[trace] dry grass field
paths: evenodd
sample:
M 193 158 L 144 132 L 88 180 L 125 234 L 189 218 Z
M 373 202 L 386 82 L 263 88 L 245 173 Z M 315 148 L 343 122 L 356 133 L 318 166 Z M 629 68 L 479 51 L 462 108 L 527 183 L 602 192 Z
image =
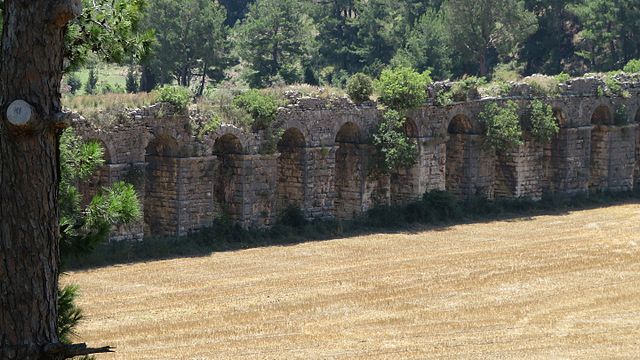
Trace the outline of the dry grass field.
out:
M 640 358 L 640 205 L 625 205 L 566 214 L 459 226 L 422 232 L 376 235 L 296 245 L 215 254 L 211 256 L 127 265 L 70 274 L 63 281 L 80 284 L 82 292 L 81 304 L 88 317 L 79 330 L 82 340 L 94 345 L 112 344 L 118 348 L 116 355 L 102 355 L 99 359 L 424 359 L 436 358 L 499 359 L 581 359 Z

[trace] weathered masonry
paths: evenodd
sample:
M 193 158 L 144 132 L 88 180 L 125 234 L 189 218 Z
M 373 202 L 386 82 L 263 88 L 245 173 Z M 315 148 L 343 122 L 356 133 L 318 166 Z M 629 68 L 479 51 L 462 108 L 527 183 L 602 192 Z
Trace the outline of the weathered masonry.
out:
M 561 129 L 550 145 L 541 145 L 528 138 L 518 149 L 497 155 L 483 146 L 483 128 L 477 117 L 488 102 L 505 102 L 506 98 L 481 99 L 445 106 L 426 105 L 409 112 L 406 127 L 407 135 L 417 141 L 419 154 L 417 165 L 388 176 L 374 178 L 370 176 L 371 159 L 374 148 L 369 141 L 381 115 L 374 105 L 356 106 L 347 99 L 324 100 L 304 97 L 279 111 L 278 123 L 283 131 L 274 154 L 261 154 L 262 135 L 245 131 L 230 125 L 224 125 L 213 133 L 200 138 L 193 129 L 194 116 L 172 114 L 162 105 L 136 110 L 112 125 L 99 127 L 84 119 L 75 120 L 74 128 L 83 138 L 99 140 L 106 149 L 106 164 L 92 180 L 83 186 L 86 193 L 118 180 L 128 180 L 135 185 L 144 210 L 144 221 L 127 229 L 118 229 L 115 238 L 138 238 L 148 235 L 182 235 L 211 225 L 216 218 L 224 214 L 243 227 L 263 227 L 272 225 L 285 208 L 297 205 L 308 219 L 351 218 L 379 204 L 402 204 L 419 198 L 427 191 L 436 189 L 449 191 L 461 197 L 478 195 L 494 198 L 528 197 L 538 199 L 546 192 L 567 194 L 600 190 L 631 190 L 640 183 L 640 83 L 623 83 L 632 96 L 626 98 L 597 96 L 600 79 L 578 79 L 566 84 L 562 95 L 549 100 Z M 525 110 L 533 98 L 516 92 L 509 100 L 515 100 Z

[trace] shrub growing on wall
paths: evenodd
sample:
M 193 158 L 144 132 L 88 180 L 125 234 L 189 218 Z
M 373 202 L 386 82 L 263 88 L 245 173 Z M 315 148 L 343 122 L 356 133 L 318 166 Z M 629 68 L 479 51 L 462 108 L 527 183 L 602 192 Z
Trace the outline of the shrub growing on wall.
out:
M 163 102 L 169 103 L 175 107 L 177 111 L 186 111 L 188 106 L 191 101 L 191 95 L 190 91 L 186 88 L 178 86 L 162 86 L 158 91 L 158 101 Z
M 529 109 L 530 123 L 530 133 L 535 140 L 540 143 L 548 143 L 559 133 L 559 127 L 551 106 L 539 100 L 534 100 L 531 104 Z
M 486 144 L 490 147 L 498 151 L 503 151 L 523 143 L 522 135 L 523 135 L 518 113 L 518 106 L 514 101 L 509 101 L 502 107 L 495 103 L 488 104 L 480 115 L 480 118 L 486 126 Z
M 373 82 L 371 78 L 367 75 L 362 73 L 357 73 L 348 80 L 347 85 L 347 93 L 354 102 L 358 104 L 368 101 L 373 92 Z
M 269 128 L 276 117 L 277 111 L 280 105 L 280 101 L 274 96 L 255 89 L 251 89 L 237 96 L 233 99 L 233 104 L 238 107 L 248 112 L 254 120 L 254 128 L 258 130 L 264 130 Z
M 419 73 L 408 67 L 400 67 L 396 68 L 383 70 L 379 79 L 375 82 L 375 86 L 378 93 L 380 102 L 392 109 L 399 110 L 420 106 L 426 101 L 426 87 L 432 82 L 428 72 Z
M 404 127 L 405 117 L 399 112 L 395 110 L 386 110 L 383 116 L 383 119 L 379 125 L 376 133 L 373 138 L 373 142 L 377 149 L 381 159 L 377 164 L 382 173 L 387 174 L 400 167 L 410 167 L 415 164 L 417 157 L 417 146 L 412 140 L 408 138 L 404 131 Z
M 628 62 L 625 66 L 623 70 L 624 72 L 629 73 L 640 73 L 640 59 L 633 59 Z

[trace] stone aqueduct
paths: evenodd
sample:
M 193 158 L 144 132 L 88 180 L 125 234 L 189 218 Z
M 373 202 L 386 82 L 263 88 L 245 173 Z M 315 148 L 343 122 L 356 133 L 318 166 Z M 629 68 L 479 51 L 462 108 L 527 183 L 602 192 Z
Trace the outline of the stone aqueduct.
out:
M 414 167 L 374 179 L 369 175 L 370 159 L 374 150 L 369 141 L 381 115 L 374 105 L 356 106 L 345 98 L 329 100 L 302 98 L 279 111 L 277 123 L 284 131 L 275 154 L 261 154 L 262 136 L 227 124 L 203 138 L 194 134 L 192 117 L 185 115 L 170 115 L 162 104 L 136 111 L 108 126 L 99 127 L 81 118 L 74 122 L 74 128 L 83 138 L 98 140 L 104 145 L 106 163 L 95 177 L 82 185 L 84 194 L 92 194 L 100 187 L 124 178 L 135 184 L 143 207 L 144 221 L 125 229 L 118 229 L 114 238 L 139 238 L 145 235 L 182 235 L 209 226 L 224 213 L 243 227 L 269 227 L 288 205 L 297 205 L 308 219 L 350 218 L 378 204 L 400 204 L 419 198 L 427 191 L 436 189 L 449 191 L 461 197 L 479 195 L 491 198 L 540 197 L 546 192 L 567 194 L 597 190 L 630 190 L 640 185 L 640 84 L 624 84 L 631 93 L 629 98 L 597 96 L 598 80 L 580 79 L 566 85 L 563 95 L 549 100 L 562 130 L 549 145 L 540 145 L 529 139 L 514 151 L 498 155 L 482 146 L 483 130 L 478 118 L 487 102 L 505 102 L 506 98 L 481 99 L 445 106 L 426 105 L 409 111 L 406 127 L 407 135 L 417 140 L 419 154 L 418 162 Z M 510 98 L 526 108 L 532 97 L 515 94 Z

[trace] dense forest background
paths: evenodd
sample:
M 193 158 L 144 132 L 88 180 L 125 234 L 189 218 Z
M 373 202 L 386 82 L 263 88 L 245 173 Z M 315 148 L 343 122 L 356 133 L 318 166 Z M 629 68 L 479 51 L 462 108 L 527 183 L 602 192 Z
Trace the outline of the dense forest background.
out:
M 175 84 L 190 87 L 199 95 L 209 86 L 224 81 L 240 86 L 258 88 L 281 84 L 305 83 L 313 85 L 343 87 L 350 76 L 360 71 L 375 78 L 387 66 L 408 66 L 421 72 L 428 70 L 434 80 L 456 79 L 471 75 L 510 80 L 536 73 L 554 75 L 564 72 L 572 75 L 621 69 L 631 59 L 640 58 L 640 3 L 635 0 L 311 0 L 148 0 L 139 9 L 142 18 L 140 32 L 150 39 L 148 52 L 140 59 L 130 60 L 126 88 L 111 88 L 106 91 L 149 91 L 162 84 Z M 84 82 L 96 81 L 95 74 L 89 74 Z M 89 58 L 88 69 L 97 66 Z M 87 93 L 97 90 L 89 87 Z

